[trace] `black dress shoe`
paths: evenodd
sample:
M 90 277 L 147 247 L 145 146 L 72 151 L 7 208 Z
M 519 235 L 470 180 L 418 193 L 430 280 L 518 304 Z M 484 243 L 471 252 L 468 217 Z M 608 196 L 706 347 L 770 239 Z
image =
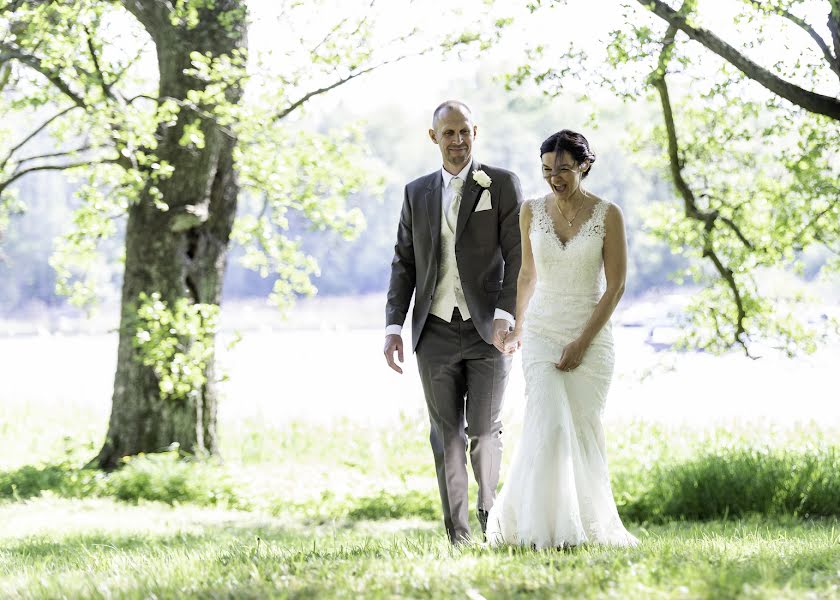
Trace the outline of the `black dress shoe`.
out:
M 489 512 L 478 508 L 477 514 L 478 518 L 481 528 L 483 537 L 483 541 L 487 542 L 486 541 L 486 533 L 488 516 Z

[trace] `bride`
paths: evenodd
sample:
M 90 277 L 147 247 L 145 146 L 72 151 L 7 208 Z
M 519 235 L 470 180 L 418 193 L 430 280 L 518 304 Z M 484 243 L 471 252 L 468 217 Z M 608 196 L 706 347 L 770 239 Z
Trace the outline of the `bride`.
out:
M 624 290 L 627 252 L 622 214 L 618 207 L 582 189 L 581 180 L 587 177 L 596 158 L 584 136 L 565 129 L 550 136 L 540 147 L 543 176 L 552 191 L 544 197 L 525 202 L 521 210 L 522 264 L 518 279 L 515 328 L 503 339 L 507 353 L 522 347 L 527 400 L 521 441 L 503 488 L 489 514 L 486 534 L 489 545 L 510 544 L 544 548 L 564 548 L 589 543 L 630 546 L 639 543 L 623 526 L 616 509 L 609 480 L 601 418 L 614 366 L 613 344 L 609 320 Z

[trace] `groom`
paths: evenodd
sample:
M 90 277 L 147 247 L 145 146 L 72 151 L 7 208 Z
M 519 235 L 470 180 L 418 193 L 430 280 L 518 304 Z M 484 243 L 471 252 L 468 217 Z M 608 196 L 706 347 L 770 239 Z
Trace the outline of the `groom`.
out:
M 412 319 L 412 339 L 431 422 L 430 440 L 434 456 L 446 530 L 452 543 L 469 540 L 467 450 L 478 487 L 478 519 L 484 532 L 488 513 L 494 501 L 498 482 L 502 448 L 500 412 L 512 358 L 504 353 L 504 337 L 512 325 L 520 260 L 519 210 L 522 199 L 518 178 L 511 172 L 482 164 L 472 158 L 472 147 L 477 131 L 469 108 L 460 101 L 446 101 L 435 110 L 429 135 L 441 153 L 443 168 L 407 184 L 399 222 L 386 308 L 385 358 L 392 369 L 402 374 L 394 359 L 394 352 L 403 363 L 404 350 L 401 332 L 414 291 L 415 303 Z

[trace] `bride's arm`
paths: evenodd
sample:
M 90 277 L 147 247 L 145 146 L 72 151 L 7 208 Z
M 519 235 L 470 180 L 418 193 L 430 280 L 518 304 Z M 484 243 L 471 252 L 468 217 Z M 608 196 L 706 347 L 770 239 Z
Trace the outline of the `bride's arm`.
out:
M 624 223 L 621 211 L 616 205 L 610 204 L 607 210 L 606 219 L 606 233 L 603 248 L 603 257 L 606 282 L 606 289 L 578 339 L 587 348 L 595 336 L 608 321 L 612 315 L 624 291 L 627 267 L 627 249 Z
M 532 214 L 531 202 L 525 202 L 522 206 L 520 213 L 520 230 L 522 257 L 520 269 L 517 280 L 517 290 L 515 314 L 515 329 L 506 337 L 506 347 L 511 351 L 517 347 L 509 347 L 515 344 L 517 346 L 522 334 L 526 310 L 534 291 L 536 280 L 536 269 L 529 236 Z

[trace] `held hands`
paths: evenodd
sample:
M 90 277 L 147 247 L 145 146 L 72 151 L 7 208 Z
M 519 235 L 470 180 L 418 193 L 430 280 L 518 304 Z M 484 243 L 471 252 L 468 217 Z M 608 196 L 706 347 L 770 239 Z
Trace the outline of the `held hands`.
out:
M 404 357 L 403 342 L 401 336 L 396 334 L 386 335 L 384 354 L 389 367 L 402 375 L 403 371 L 402 369 L 394 360 L 394 352 L 397 351 L 397 357 L 400 363 L 404 362 Z
M 503 353 L 510 355 L 514 354 L 522 345 L 522 333 L 519 327 L 515 328 L 507 334 L 504 340 L 504 348 Z
M 510 325 L 508 321 L 504 319 L 495 319 L 493 326 L 493 344 L 496 349 L 503 353 L 506 353 L 505 348 L 505 344 L 506 336 L 508 336 L 510 331 Z
M 571 371 L 580 366 L 584 355 L 587 349 L 587 345 L 577 339 L 564 346 L 560 360 L 555 365 L 557 369 L 564 371 Z

